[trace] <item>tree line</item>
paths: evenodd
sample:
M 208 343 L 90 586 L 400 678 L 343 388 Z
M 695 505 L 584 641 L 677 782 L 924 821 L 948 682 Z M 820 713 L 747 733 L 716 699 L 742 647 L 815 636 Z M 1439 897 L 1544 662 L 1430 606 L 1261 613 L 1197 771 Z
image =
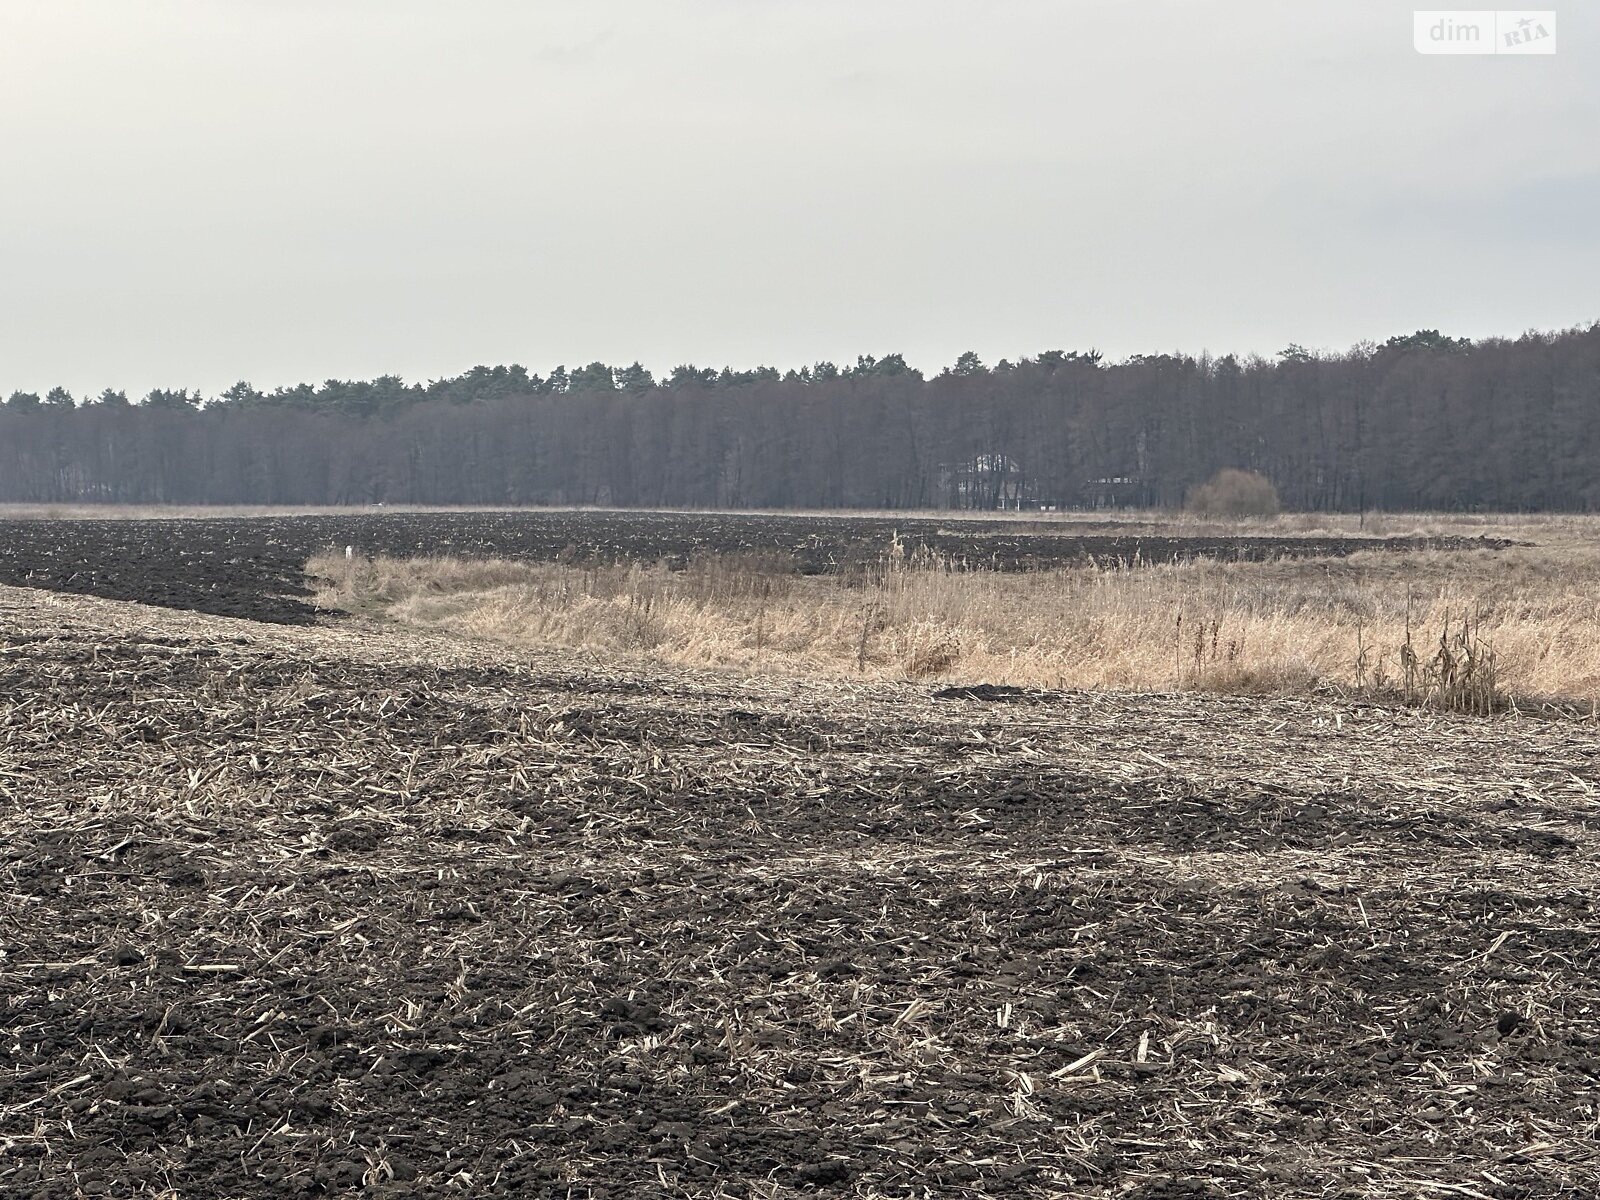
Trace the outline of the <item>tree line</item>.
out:
M 136 402 L 111 388 L 93 397 L 15 392 L 0 407 L 0 501 L 41 503 L 610 505 L 614 506 L 926 508 L 1169 506 L 1223 467 L 1264 473 L 1292 509 L 1592 509 L 1600 506 L 1600 322 L 1586 328 L 1472 342 L 1428 330 L 1327 354 L 1292 345 L 1271 359 L 1155 354 L 1109 363 L 1094 351 L 1053 351 L 989 366 L 970 352 L 930 379 L 895 354 L 791 370 L 678 367 L 659 380 L 645 367 L 596 364 L 539 375 L 519 366 L 478 367 L 454 378 L 412 385 L 392 376 L 261 391 L 243 382 L 209 399 L 187 389 L 156 389 Z

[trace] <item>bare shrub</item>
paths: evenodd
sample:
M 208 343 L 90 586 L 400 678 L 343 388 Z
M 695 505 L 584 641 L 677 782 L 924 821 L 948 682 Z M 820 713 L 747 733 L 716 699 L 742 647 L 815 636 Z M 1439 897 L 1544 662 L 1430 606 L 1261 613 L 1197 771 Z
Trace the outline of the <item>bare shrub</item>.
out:
M 1281 505 L 1276 489 L 1269 479 L 1257 472 L 1228 468 L 1220 471 L 1208 482 L 1191 489 L 1185 504 L 1186 512 L 1205 517 L 1271 517 L 1280 514 Z

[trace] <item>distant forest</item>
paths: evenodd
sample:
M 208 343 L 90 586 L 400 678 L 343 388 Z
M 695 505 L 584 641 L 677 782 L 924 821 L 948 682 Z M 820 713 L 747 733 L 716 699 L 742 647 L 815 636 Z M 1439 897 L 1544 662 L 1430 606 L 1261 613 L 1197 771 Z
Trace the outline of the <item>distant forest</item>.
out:
M 642 366 L 591 365 L 542 377 L 519 366 L 480 368 L 423 386 L 391 377 L 262 391 L 242 382 L 211 399 L 183 390 L 156 390 L 136 402 L 113 389 L 81 401 L 60 387 L 43 396 L 17 392 L 0 407 L 0 501 L 207 504 L 363 504 L 584 505 L 767 508 L 1013 508 L 1177 505 L 1191 487 L 1227 466 L 1268 475 L 1293 509 L 1592 509 L 1600 507 L 1600 328 L 1471 342 L 1427 330 L 1329 355 L 1290 346 L 1273 359 L 1142 354 L 1113 364 L 1094 352 L 1056 351 L 988 367 L 970 352 L 932 379 L 907 365 L 900 354 L 787 371 L 677 368 L 659 381 Z

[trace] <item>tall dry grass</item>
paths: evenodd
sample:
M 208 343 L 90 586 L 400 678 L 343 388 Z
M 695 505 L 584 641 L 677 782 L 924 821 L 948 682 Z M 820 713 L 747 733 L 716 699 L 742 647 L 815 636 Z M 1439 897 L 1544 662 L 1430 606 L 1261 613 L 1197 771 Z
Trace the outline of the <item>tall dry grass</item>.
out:
M 1118 567 L 1087 566 L 1025 574 L 959 571 L 933 557 L 892 554 L 878 570 L 850 576 L 800 577 L 750 558 L 708 558 L 679 571 L 635 564 L 584 566 L 442 559 L 347 561 L 342 554 L 320 556 L 307 565 L 327 606 L 380 614 L 404 624 L 513 643 L 640 653 L 681 665 L 1075 688 L 1282 693 L 1327 686 L 1409 695 L 1468 710 L 1492 707 L 1503 697 L 1558 697 L 1590 704 L 1600 695 L 1600 550 L 1518 547 L 1500 551 L 1365 552 L 1340 559 Z

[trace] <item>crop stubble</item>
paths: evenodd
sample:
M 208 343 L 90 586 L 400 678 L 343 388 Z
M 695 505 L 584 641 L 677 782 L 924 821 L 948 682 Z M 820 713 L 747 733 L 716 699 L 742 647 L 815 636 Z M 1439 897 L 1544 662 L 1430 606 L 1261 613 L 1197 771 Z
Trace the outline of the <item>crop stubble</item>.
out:
M 1092 1197 L 1581 1196 L 1600 1190 L 1594 1138 L 1600 1030 L 1593 881 L 1597 736 L 1572 724 L 1472 720 L 1315 701 L 980 692 L 737 678 L 461 646 L 348 622 L 336 629 L 276 629 L 182 613 L 0 588 L 0 1195 L 280 1196 L 356 1189 L 378 1196 L 1061 1195 Z

